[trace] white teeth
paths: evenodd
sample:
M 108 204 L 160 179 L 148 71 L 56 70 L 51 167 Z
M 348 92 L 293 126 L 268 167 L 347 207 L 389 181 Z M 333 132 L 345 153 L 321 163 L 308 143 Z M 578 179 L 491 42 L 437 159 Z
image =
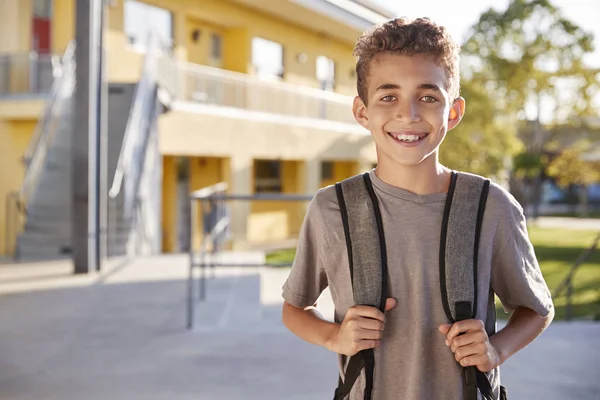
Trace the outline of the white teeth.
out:
M 420 136 L 415 135 L 399 134 L 393 134 L 394 137 L 398 140 L 410 142 L 416 141 L 420 139 Z

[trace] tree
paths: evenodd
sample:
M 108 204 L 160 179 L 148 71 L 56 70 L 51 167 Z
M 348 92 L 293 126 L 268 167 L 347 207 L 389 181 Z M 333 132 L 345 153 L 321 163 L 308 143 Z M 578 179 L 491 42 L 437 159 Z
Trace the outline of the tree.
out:
M 466 113 L 460 124 L 453 130 L 449 132 L 440 151 L 440 161 L 448 167 L 487 176 L 499 177 L 508 167 L 508 162 L 512 156 L 522 149 L 521 143 L 517 137 L 514 127 L 502 123 L 501 119 L 497 119 L 497 110 L 495 106 L 495 100 L 490 97 L 485 88 L 479 82 L 466 80 L 461 83 L 461 94 L 466 100 Z
M 576 185 L 580 187 L 580 198 L 582 206 L 582 212 L 585 216 L 588 210 L 587 187 L 591 184 L 600 181 L 600 163 L 588 161 L 584 160 L 584 154 L 591 149 L 589 142 L 583 140 L 577 142 L 572 146 L 562 151 L 561 154 L 551 161 L 547 169 L 548 174 L 556 179 L 559 185 L 565 187 Z
M 544 97 L 556 100 L 561 91 L 560 86 L 568 79 L 572 91 L 580 95 L 575 99 L 555 101 L 555 116 L 563 119 L 591 111 L 591 97 L 595 95 L 598 84 L 597 75 L 599 71 L 587 68 L 583 63 L 583 55 L 594 51 L 593 36 L 562 16 L 559 11 L 547 0 L 513 0 L 505 11 L 501 12 L 491 9 L 484 13 L 473 27 L 471 35 L 463 47 L 462 52 L 468 70 L 473 79 L 482 81 L 488 90 L 498 99 L 499 105 L 507 114 L 516 115 L 523 120 L 526 105 L 535 105 L 535 120 L 539 121 L 540 113 L 540 102 Z M 539 147 L 540 138 L 535 136 L 527 143 L 527 147 Z
M 542 157 L 549 135 L 542 125 L 541 116 L 541 104 L 548 101 L 553 104 L 552 120 L 545 122 L 566 124 L 593 112 L 591 99 L 598 92 L 598 70 L 590 69 L 583 64 L 583 56 L 593 51 L 593 36 L 562 16 L 560 12 L 547 0 L 512 0 L 506 10 L 502 12 L 491 9 L 482 14 L 478 22 L 473 26 L 472 31 L 462 50 L 465 74 L 470 81 L 486 88 L 488 95 L 494 99 L 497 112 L 503 115 L 505 121 L 516 126 L 527 117 L 526 108 L 534 110 L 533 121 L 527 128 L 520 131 L 519 137 L 523 142 L 527 156 L 514 160 L 516 166 L 527 158 Z M 522 183 L 528 193 L 541 193 L 542 169 L 538 169 L 538 174 L 532 180 L 516 174 L 512 177 Z M 537 205 L 541 196 L 534 196 L 533 202 Z M 565 82 L 569 83 L 570 93 L 565 92 Z

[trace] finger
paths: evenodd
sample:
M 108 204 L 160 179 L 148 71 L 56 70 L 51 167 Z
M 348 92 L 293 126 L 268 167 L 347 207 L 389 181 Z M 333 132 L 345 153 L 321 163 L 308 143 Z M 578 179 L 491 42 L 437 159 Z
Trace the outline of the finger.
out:
M 471 319 L 467 320 L 459 321 L 453 324 L 452 327 L 447 335 L 447 343 L 452 343 L 453 339 L 460 334 L 475 330 L 484 329 L 483 321 Z
M 472 345 L 465 346 L 458 348 L 455 354 L 455 359 L 460 362 L 463 358 L 471 356 L 480 355 L 487 355 L 487 347 L 483 344 L 470 344 Z
M 377 320 L 370 318 L 364 318 L 360 317 L 357 321 L 358 321 L 358 325 L 360 328 L 365 329 L 377 331 L 382 331 L 384 328 L 384 323 L 378 320 Z
M 386 311 L 388 311 L 392 309 L 396 306 L 397 302 L 396 299 L 392 298 L 388 298 L 387 297 L 386 302 L 384 309 Z
M 371 330 L 361 329 L 358 333 L 358 338 L 361 340 L 381 340 L 383 335 L 383 332 L 378 330 Z
M 459 361 L 460 365 L 464 367 L 471 366 L 480 366 L 478 365 L 484 366 L 488 363 L 488 359 L 485 355 L 477 354 L 479 355 L 474 355 L 465 357 L 463 358 Z
M 358 305 L 353 307 L 355 315 L 362 317 L 375 319 L 384 322 L 385 320 L 385 316 L 378 308 L 370 306 L 362 306 Z
M 451 324 L 443 324 L 438 327 L 439 331 L 445 336 L 447 335 L 450 330 L 452 326 Z
M 455 337 L 450 344 L 452 351 L 455 352 L 461 347 L 467 346 L 475 343 L 479 341 L 479 337 L 480 337 L 479 333 L 475 332 L 469 332 L 469 333 Z
M 379 347 L 380 345 L 380 340 L 361 340 L 358 345 L 359 349 L 362 350 L 370 349 Z

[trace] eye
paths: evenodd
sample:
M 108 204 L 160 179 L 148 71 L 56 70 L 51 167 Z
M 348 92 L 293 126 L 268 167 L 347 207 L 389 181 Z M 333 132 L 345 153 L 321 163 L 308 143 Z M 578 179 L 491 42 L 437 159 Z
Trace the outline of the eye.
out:
M 385 102 L 391 102 L 397 99 L 396 98 L 396 97 L 392 95 L 386 95 L 388 96 L 384 96 L 381 100 Z
M 438 101 L 435 97 L 427 95 L 421 98 L 421 101 L 428 103 L 433 103 Z

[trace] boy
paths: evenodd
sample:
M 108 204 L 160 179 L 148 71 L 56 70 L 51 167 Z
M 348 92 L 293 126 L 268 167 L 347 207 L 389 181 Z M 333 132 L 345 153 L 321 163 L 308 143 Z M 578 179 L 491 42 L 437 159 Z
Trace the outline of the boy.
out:
M 374 400 L 392 399 L 413 400 L 464 400 L 461 367 L 473 366 L 488 375 L 495 397 L 499 396 L 499 366 L 514 353 L 531 343 L 553 320 L 553 305 L 530 242 L 522 209 L 510 194 L 494 183 L 490 187 L 481 230 L 477 276 L 478 318 L 449 324 L 441 301 L 439 263 L 440 229 L 451 171 L 438 162 L 438 150 L 447 132 L 457 126 L 465 112 L 465 100 L 459 96 L 459 50 L 444 28 L 436 25 L 428 19 L 396 19 L 375 27 L 359 37 L 355 48 L 358 96 L 354 99 L 353 112 L 357 122 L 370 131 L 376 146 L 378 167 L 369 173 L 381 211 L 387 251 L 389 296 L 383 313 L 376 308 L 354 304 L 343 224 L 334 186 L 321 189 L 310 204 L 299 240 L 296 259 L 289 277 L 283 288 L 283 322 L 296 336 L 342 355 L 351 356 L 365 349 L 374 349 L 375 369 L 372 396 Z M 325 321 L 313 306 L 321 293 L 328 285 L 335 305 L 337 322 Z M 496 333 L 494 294 L 498 295 L 506 310 L 513 312 L 505 328 Z M 353 386 L 349 400 L 364 399 L 365 377 L 364 370 Z M 340 371 L 343 379 L 344 369 L 340 356 Z

